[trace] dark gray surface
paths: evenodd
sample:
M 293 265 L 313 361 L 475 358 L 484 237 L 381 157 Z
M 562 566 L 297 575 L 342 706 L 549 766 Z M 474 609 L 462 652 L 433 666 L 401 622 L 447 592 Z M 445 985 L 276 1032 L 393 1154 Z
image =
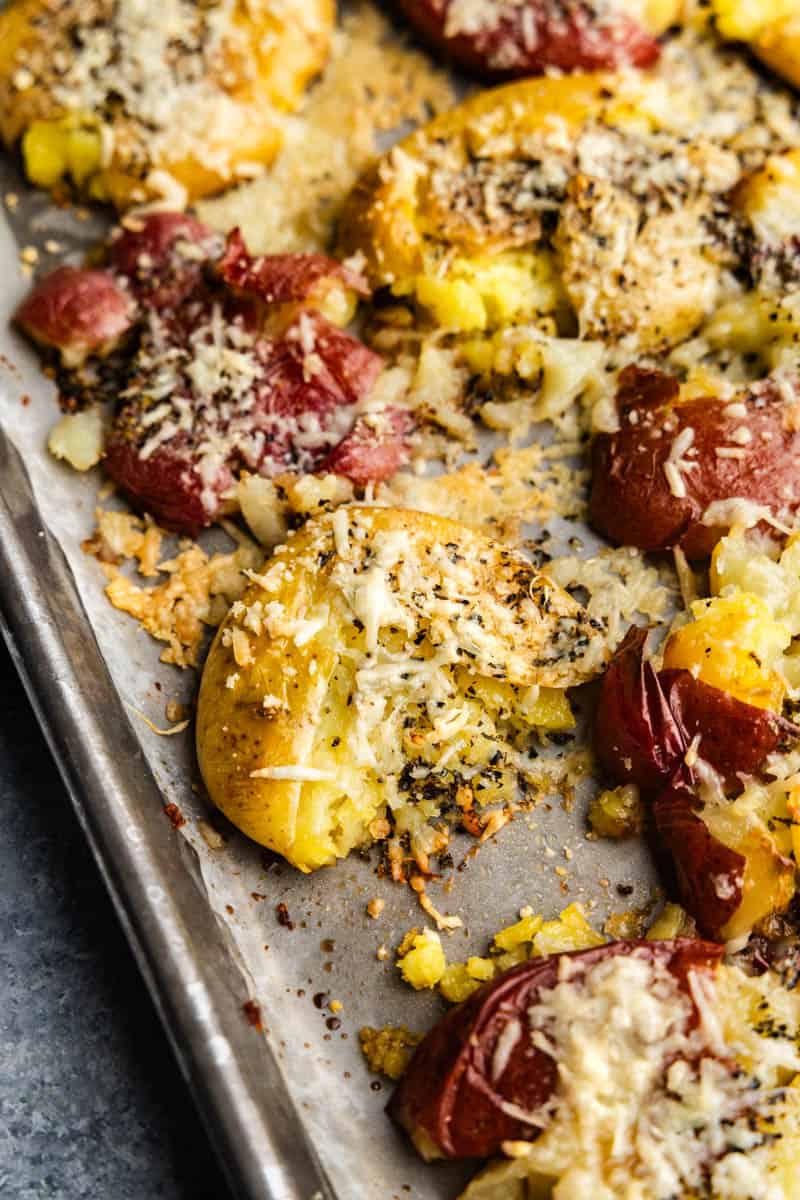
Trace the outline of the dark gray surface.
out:
M 190 1097 L 182 1081 L 62 785 L 6 651 L 0 641 L 0 1196 L 15 1200 L 151 1200 L 229 1200 L 230 1195 L 218 1171 Z

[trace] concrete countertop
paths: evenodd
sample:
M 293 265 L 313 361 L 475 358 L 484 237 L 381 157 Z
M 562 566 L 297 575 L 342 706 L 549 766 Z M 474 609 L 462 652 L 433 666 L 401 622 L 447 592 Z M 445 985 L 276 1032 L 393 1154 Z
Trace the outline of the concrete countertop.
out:
M 231 1200 L 188 1094 L 51 758 L 5 648 L 0 641 L 0 1196 L 15 1200 Z

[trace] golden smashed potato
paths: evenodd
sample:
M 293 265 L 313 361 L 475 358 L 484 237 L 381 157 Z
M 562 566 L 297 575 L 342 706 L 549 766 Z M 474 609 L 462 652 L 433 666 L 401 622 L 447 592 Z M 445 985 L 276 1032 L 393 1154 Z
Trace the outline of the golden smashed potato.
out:
M 796 0 L 712 0 L 712 8 L 717 28 L 724 38 L 745 42 L 763 62 L 796 86 L 800 86 L 800 2 Z
M 674 99 L 657 77 L 588 73 L 531 79 L 478 94 L 421 128 L 394 148 L 353 190 L 340 223 L 343 250 L 364 253 L 372 282 L 417 305 L 439 327 L 451 332 L 487 331 L 532 321 L 547 333 L 614 342 L 633 334 L 642 349 L 662 352 L 690 335 L 715 308 L 721 279 L 720 255 L 710 247 L 707 232 L 716 197 L 738 181 L 739 168 L 734 158 L 698 134 L 695 97 Z M 670 162 L 679 204 L 661 205 L 655 194 L 664 187 L 658 171 L 679 137 L 692 145 Z
M 243 831 L 305 872 L 333 862 L 357 846 L 390 831 L 425 846 L 430 824 L 447 806 L 512 802 L 518 793 L 521 756 L 535 730 L 569 728 L 573 721 L 564 690 L 601 670 L 606 650 L 582 607 L 514 551 L 461 524 L 419 512 L 358 506 L 341 508 L 308 523 L 278 550 L 219 630 L 204 671 L 199 697 L 197 739 L 200 767 L 213 802 Z
M 335 15 L 333 0 L 226 0 L 199 6 L 187 0 L 149 0 L 145 3 L 105 0 L 15 0 L 0 13 L 0 137 L 9 149 L 20 143 L 26 172 L 32 183 L 50 190 L 67 182 L 83 196 L 112 203 L 119 209 L 160 197 L 177 204 L 210 194 L 258 171 L 274 158 L 281 144 L 281 115 L 297 107 L 306 86 L 325 62 Z
M 530 168 L 522 159 L 522 147 L 529 138 L 544 138 L 556 125 L 567 137 L 575 135 L 592 114 L 614 106 L 606 98 L 615 77 L 599 73 L 537 78 L 481 92 L 428 123 L 401 142 L 358 183 L 341 218 L 341 237 L 348 252 L 363 251 L 372 280 L 379 285 L 402 285 L 419 274 L 435 276 L 442 261 L 455 251 L 467 257 L 497 253 L 538 241 L 541 228 L 540 210 L 517 211 L 509 201 Z M 492 182 L 495 204 L 487 208 L 486 184 Z

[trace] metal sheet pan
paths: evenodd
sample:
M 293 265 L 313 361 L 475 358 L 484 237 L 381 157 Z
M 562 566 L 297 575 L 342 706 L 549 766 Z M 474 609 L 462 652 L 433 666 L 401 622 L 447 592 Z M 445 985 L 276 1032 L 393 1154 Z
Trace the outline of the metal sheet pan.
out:
M 0 164 L 0 193 L 17 192 L 21 203 L 0 219 L 0 267 L 5 281 L 0 305 L 0 601 L 3 629 L 150 989 L 237 1196 L 252 1200 L 379 1200 L 395 1197 L 451 1200 L 466 1176 L 462 1168 L 425 1168 L 382 1115 L 386 1092 L 372 1089 L 358 1052 L 358 1027 L 402 1022 L 424 1030 L 440 1010 L 436 998 L 412 994 L 398 983 L 392 962 L 376 960 L 378 945 L 394 946 L 408 927 L 426 923 L 409 892 L 375 876 L 375 860 L 357 857 L 310 877 L 265 864 L 258 848 L 232 832 L 222 852 L 212 852 L 197 831 L 206 805 L 192 785 L 197 776 L 190 735 L 160 740 L 130 712 L 133 706 L 163 725 L 165 696 L 191 697 L 195 680 L 159 663 L 157 646 L 104 600 L 99 566 L 81 551 L 81 539 L 91 533 L 99 474 L 80 477 L 55 463 L 44 450 L 45 431 L 56 415 L 52 386 L 40 373 L 35 357 L 8 327 L 8 317 L 28 285 L 19 272 L 19 248 L 56 236 L 74 258 L 98 235 L 98 224 L 79 220 L 25 190 L 11 163 Z M 446 946 L 450 960 L 485 951 L 487 938 L 527 903 L 554 916 L 569 900 L 582 899 L 599 925 L 609 911 L 645 903 L 656 881 L 646 850 L 640 843 L 614 846 L 585 840 L 581 813 L 584 795 L 570 813 L 557 800 L 500 832 L 435 901 L 465 918 Z M 311 999 L 322 991 L 344 1002 L 339 1026 Z M 177 834 L 161 814 L 164 802 L 177 802 L 188 821 Z M 243 1004 L 256 999 L 265 1018 L 263 1035 L 244 1020 Z M 377 894 L 386 902 L 380 922 L 366 916 L 365 902 Z M 276 903 L 286 903 L 295 928 L 278 925 Z M 614 885 L 635 889 L 622 902 Z

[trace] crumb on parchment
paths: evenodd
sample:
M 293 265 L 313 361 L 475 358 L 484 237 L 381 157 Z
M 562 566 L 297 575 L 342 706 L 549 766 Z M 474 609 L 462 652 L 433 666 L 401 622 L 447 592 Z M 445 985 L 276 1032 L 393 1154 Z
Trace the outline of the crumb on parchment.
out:
M 422 1039 L 423 1035 L 415 1033 L 402 1025 L 377 1028 L 366 1026 L 359 1031 L 360 1046 L 370 1071 L 376 1074 L 382 1074 L 393 1080 L 397 1080 L 405 1073 L 414 1049 Z
M 248 583 L 244 570 L 258 568 L 263 558 L 263 550 L 232 526 L 226 527 L 238 543 L 231 552 L 208 554 L 194 542 L 181 541 L 177 555 L 165 560 L 159 559 L 163 538 L 167 535 L 150 521 L 144 521 L 128 513 L 97 509 L 97 527 L 92 537 L 83 543 L 84 551 L 97 557 L 108 579 L 106 593 L 113 606 L 136 618 L 147 632 L 168 645 L 161 655 L 162 661 L 181 667 L 196 665 L 206 629 L 220 623 L 232 602 L 241 596 Z M 132 559 L 136 561 L 138 574 L 148 579 L 162 579 L 148 586 L 140 586 L 120 569 L 120 563 Z

